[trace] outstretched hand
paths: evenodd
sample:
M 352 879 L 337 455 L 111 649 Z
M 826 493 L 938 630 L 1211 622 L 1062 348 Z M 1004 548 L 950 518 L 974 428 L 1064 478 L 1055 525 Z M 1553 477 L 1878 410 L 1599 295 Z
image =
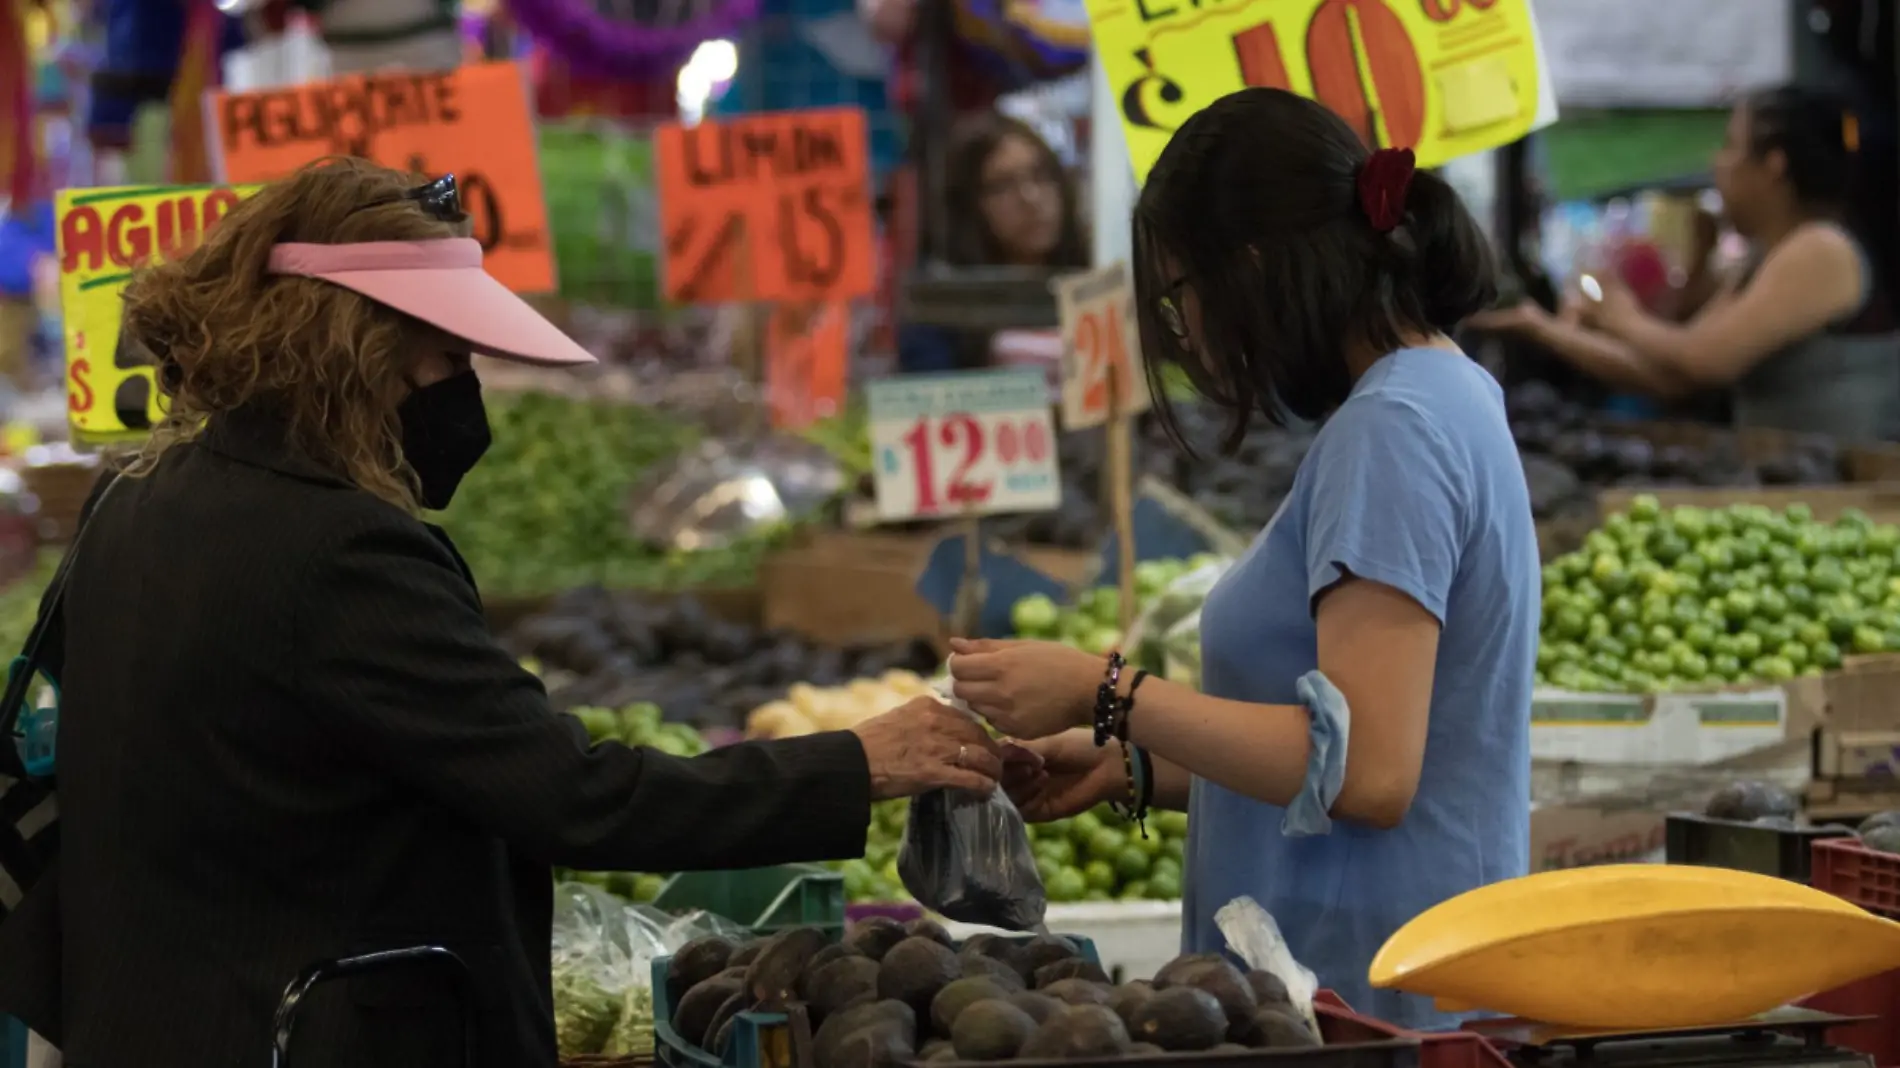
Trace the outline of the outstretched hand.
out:
M 1003 786 L 1015 805 L 1028 822 L 1046 822 L 1069 818 L 1107 801 L 1125 799 L 1128 791 L 1127 772 L 1119 745 L 1095 746 L 1090 730 L 1074 730 L 1036 741 L 1005 744 L 1003 751 Z
M 920 696 L 895 709 L 853 727 L 863 747 L 871 775 L 873 800 L 912 797 L 938 788 L 952 788 L 988 795 L 1003 772 L 999 745 L 969 716 L 934 698 Z
M 1022 740 L 1044 738 L 1091 722 L 1097 688 L 1105 677 L 1105 659 L 1054 642 L 980 639 L 952 639 L 949 671 L 954 683 L 954 695 L 1003 733 Z

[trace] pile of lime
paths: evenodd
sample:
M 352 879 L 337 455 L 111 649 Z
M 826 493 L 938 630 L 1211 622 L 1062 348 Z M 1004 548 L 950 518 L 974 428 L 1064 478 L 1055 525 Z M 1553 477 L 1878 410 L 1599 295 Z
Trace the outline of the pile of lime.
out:
M 1021 599 L 1012 608 L 1012 626 L 1018 638 L 1059 641 L 1101 656 L 1120 645 L 1123 637 L 1120 630 L 1120 592 L 1116 586 L 1099 586 L 1081 592 L 1072 606 L 1061 605 L 1046 595 L 1034 595 Z M 1181 577 L 1217 558 L 1205 554 L 1188 559 L 1151 560 L 1138 563 L 1134 570 L 1134 587 L 1138 613 L 1146 608 Z
M 1759 505 L 1663 509 L 1654 497 L 1640 496 L 1587 537 L 1582 548 L 1543 567 L 1542 639 L 1537 659 L 1539 683 L 1584 692 L 1648 693 L 1669 690 L 1707 690 L 1741 683 L 1776 682 L 1838 668 L 1844 655 L 1900 650 L 1900 527 L 1875 524 L 1863 513 L 1849 508 L 1834 522 L 1817 521 L 1805 504 L 1778 511 Z
M 1062 821 L 1029 825 L 1029 836 L 1049 900 L 1053 903 L 1124 900 L 1177 900 L 1180 896 L 1187 821 L 1185 813 L 1154 811 L 1146 819 L 1146 837 L 1127 820 L 1106 807 Z M 897 870 L 907 815 L 907 802 L 897 801 L 875 805 L 871 833 L 865 857 L 832 865 L 843 875 L 848 902 L 889 902 L 909 899 Z

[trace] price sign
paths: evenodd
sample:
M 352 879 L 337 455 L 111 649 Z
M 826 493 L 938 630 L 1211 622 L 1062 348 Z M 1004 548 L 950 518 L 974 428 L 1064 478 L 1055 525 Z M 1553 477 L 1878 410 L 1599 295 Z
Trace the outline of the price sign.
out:
M 121 295 L 135 268 L 188 252 L 201 242 L 205 232 L 257 187 L 153 187 L 137 186 L 61 190 L 55 196 L 61 318 L 64 337 L 69 418 L 75 437 L 85 442 L 104 443 L 141 438 L 162 416 L 151 367 L 120 343 Z
M 869 384 L 870 433 L 875 462 L 875 485 L 879 517 L 887 521 L 1049 510 L 1060 505 L 1060 480 L 1046 378 L 1035 370 L 1011 369 L 936 375 L 897 376 Z
M 1086 0 L 1096 48 L 1121 115 L 1137 182 L 1142 181 L 1179 124 L 1217 99 L 1247 87 L 1275 87 L 1316 99 L 1344 118 L 1372 145 L 1415 148 L 1420 166 L 1435 167 L 1460 156 L 1507 144 L 1556 119 L 1556 105 L 1529 0 L 1273 0 L 1269 3 L 1204 4 L 1191 0 Z
M 852 107 L 753 114 L 694 126 L 664 125 L 656 133 L 666 298 L 683 303 L 770 301 L 828 301 L 871 295 L 876 278 L 865 112 Z
M 474 235 L 484 248 L 486 269 L 510 289 L 529 294 L 555 289 L 554 259 L 537 157 L 537 143 L 523 68 L 511 61 L 468 65 L 451 71 L 396 71 L 343 77 L 256 92 L 212 92 L 206 105 L 217 136 L 210 140 L 215 171 L 226 181 L 255 183 L 276 180 L 317 159 L 333 155 L 358 156 L 427 176 L 455 174 Z
M 1054 281 L 1064 344 L 1062 364 L 1062 418 L 1065 429 L 1074 430 L 1100 425 L 1109 417 L 1109 384 L 1111 369 L 1117 380 L 1119 412 L 1127 415 L 1148 409 L 1152 403 L 1142 366 L 1133 312 L 1133 294 L 1126 264 L 1119 261 L 1101 269 L 1060 278 Z
M 850 318 L 850 306 L 840 301 L 814 305 L 774 304 L 767 324 L 765 386 L 773 427 L 796 431 L 839 412 L 845 404 Z

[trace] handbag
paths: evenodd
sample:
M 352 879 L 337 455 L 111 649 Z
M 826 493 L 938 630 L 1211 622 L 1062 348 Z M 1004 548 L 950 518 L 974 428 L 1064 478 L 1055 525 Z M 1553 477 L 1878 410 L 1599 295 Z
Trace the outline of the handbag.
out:
M 20 652 L 8 665 L 4 697 L 0 697 L 0 735 L 13 744 L 0 744 L 0 919 L 11 913 L 49 865 L 57 848 L 56 751 L 60 681 L 42 673 L 55 621 L 59 619 L 69 574 L 93 516 L 117 483 L 119 475 L 107 474 L 108 481 L 95 495 L 43 596 L 41 610 Z M 28 695 L 38 681 L 52 690 L 53 704 L 44 707 Z

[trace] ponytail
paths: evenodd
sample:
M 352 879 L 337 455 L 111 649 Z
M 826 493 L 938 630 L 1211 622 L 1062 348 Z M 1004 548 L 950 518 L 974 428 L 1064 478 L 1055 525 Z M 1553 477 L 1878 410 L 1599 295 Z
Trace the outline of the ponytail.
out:
M 1448 333 L 1465 319 L 1492 306 L 1497 298 L 1494 257 L 1489 243 L 1454 188 L 1435 171 L 1421 170 L 1414 177 L 1406 199 L 1408 233 L 1411 247 L 1411 280 L 1426 326 Z

